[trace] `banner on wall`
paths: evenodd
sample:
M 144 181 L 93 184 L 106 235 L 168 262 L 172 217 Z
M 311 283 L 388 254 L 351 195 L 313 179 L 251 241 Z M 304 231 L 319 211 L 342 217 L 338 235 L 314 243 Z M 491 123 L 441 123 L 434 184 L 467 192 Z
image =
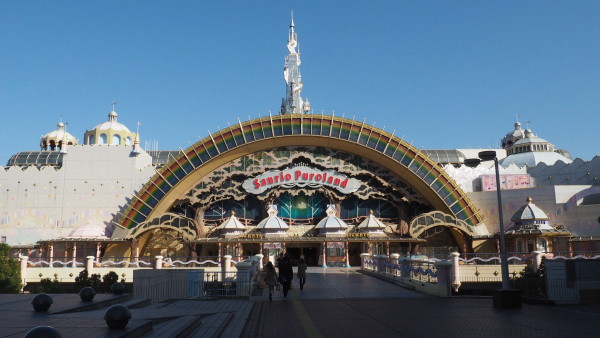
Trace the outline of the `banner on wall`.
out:
M 501 190 L 510 190 L 527 188 L 531 188 L 531 176 L 527 174 L 507 174 L 505 175 L 500 175 L 500 184 Z M 482 191 L 496 191 L 496 175 L 481 175 L 482 185 Z

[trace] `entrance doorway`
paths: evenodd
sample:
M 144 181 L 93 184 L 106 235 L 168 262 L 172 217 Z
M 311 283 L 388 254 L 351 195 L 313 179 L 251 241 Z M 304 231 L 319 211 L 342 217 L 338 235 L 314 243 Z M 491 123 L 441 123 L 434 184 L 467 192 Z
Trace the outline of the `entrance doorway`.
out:
M 361 264 L 361 259 L 360 254 L 362 253 L 362 249 L 363 243 L 359 242 L 350 242 L 349 244 L 348 242 L 349 264 L 351 266 L 360 266 Z
M 299 259 L 303 256 L 307 265 L 310 266 L 316 266 L 318 263 L 318 245 L 316 245 L 297 247 L 291 246 L 288 244 L 286 251 L 295 267 L 298 263 Z

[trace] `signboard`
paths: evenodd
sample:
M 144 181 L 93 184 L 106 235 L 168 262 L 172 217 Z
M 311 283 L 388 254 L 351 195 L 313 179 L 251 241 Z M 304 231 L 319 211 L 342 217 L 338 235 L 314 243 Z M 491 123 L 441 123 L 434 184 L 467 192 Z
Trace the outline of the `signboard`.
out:
M 264 249 L 280 249 L 282 248 L 281 243 L 264 243 L 263 246 Z
M 248 193 L 259 194 L 269 189 L 280 186 L 287 188 L 298 187 L 308 187 L 315 188 L 323 186 L 332 187 L 345 194 L 348 194 L 356 191 L 360 188 L 361 184 L 359 180 L 348 177 L 340 173 L 333 171 L 323 171 L 309 167 L 301 166 L 278 171 L 268 171 L 254 178 L 250 178 L 243 182 L 242 186 Z
M 530 175 L 526 174 L 507 174 L 503 175 L 500 175 L 500 182 L 501 190 L 508 190 L 528 188 L 531 187 L 531 179 Z M 481 175 L 482 185 L 482 191 L 496 191 L 496 175 Z
M 327 248 L 330 249 L 343 249 L 344 247 L 344 243 L 342 242 L 327 242 Z

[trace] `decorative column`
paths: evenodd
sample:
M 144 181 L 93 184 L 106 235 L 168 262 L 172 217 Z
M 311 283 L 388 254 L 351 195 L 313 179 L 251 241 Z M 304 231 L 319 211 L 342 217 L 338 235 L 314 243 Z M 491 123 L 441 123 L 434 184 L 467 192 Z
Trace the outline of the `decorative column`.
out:
M 398 263 L 399 263 L 400 254 L 398 253 L 393 253 L 391 254 L 390 255 L 390 263 L 392 263 L 391 267 L 390 268 L 390 274 L 392 274 L 394 276 L 398 276 L 400 268 Z
M 140 251 L 139 244 L 137 239 L 134 239 L 134 243 L 135 257 L 135 264 L 138 268 L 139 266 L 139 261 Z
M 232 256 L 230 255 L 225 255 L 221 258 L 223 258 L 223 262 L 221 266 L 221 270 L 224 275 L 229 272 L 231 271 L 231 266 Z
M 323 247 L 322 254 L 323 259 L 322 262 L 322 266 L 323 268 L 327 268 L 326 255 L 326 242 L 323 242 L 322 247 Z
M 260 254 L 258 254 L 254 255 L 258 258 L 259 270 L 262 270 L 263 268 L 263 261 L 264 255 Z
M 54 253 L 53 249 L 53 245 L 50 241 L 49 246 L 49 267 L 53 267 L 53 259 Z
M 101 242 L 96 242 L 96 257 L 100 258 L 101 246 L 102 245 Z
M 389 258 L 390 254 L 390 243 L 388 240 L 386 243 L 386 254 Z
M 367 253 L 362 253 L 360 254 L 361 260 L 361 269 L 367 269 L 366 259 L 371 256 Z
M 345 253 L 346 267 L 348 268 L 352 267 L 350 266 L 349 257 L 348 242 L 344 242 L 345 246 Z
M 218 243 L 218 258 L 219 256 L 218 263 L 219 268 L 222 264 L 221 263 L 221 259 L 220 259 L 222 256 L 222 243 Z
M 76 249 L 77 247 L 76 242 L 73 242 L 72 247 L 72 267 L 77 267 L 76 260 Z
M 446 297 L 451 296 L 451 282 L 450 271 L 452 267 L 452 263 L 447 261 L 437 261 L 433 264 L 435 265 L 437 274 L 438 296 Z
M 571 258 L 573 257 L 573 243 L 574 242 L 570 241 L 568 243 L 568 250 L 569 252 L 568 257 Z
M 155 269 L 162 269 L 163 267 L 163 258 L 165 258 L 161 255 L 157 256 L 155 256 Z
M 458 292 L 459 287 L 461 286 L 460 277 L 460 273 L 459 258 L 460 254 L 457 252 L 452 252 L 450 255 L 450 259 L 452 264 L 451 275 L 451 281 L 453 288 L 455 292 Z
M 236 296 L 241 297 L 250 295 L 250 282 L 252 266 L 252 262 L 244 262 L 236 263 L 237 274 L 236 275 Z
M 93 270 L 95 258 L 94 256 L 87 256 L 86 259 L 86 270 L 88 271 L 88 275 L 92 276 L 91 275 L 93 272 Z
M 20 270 L 22 285 L 21 292 L 23 292 L 23 290 L 27 283 L 26 282 L 26 277 L 28 261 L 28 256 L 24 256 L 22 255 L 19 257 L 20 261 Z

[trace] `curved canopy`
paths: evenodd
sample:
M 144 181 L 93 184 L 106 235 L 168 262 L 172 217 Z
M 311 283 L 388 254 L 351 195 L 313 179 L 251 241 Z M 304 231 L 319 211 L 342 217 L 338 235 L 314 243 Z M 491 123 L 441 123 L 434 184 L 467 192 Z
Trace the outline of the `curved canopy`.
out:
M 232 160 L 257 151 L 283 146 L 323 146 L 354 153 L 379 164 L 396 174 L 417 191 L 436 209 L 448 213 L 472 226 L 481 222 L 481 217 L 470 200 L 457 184 L 434 162 L 423 153 L 404 141 L 380 129 L 359 121 L 327 115 L 301 114 L 290 114 L 264 117 L 237 124 L 217 132 L 197 142 L 182 152 L 157 171 L 132 200 L 118 221 L 122 226 L 132 229 L 139 224 L 168 211 L 170 206 L 190 189 L 201 178 L 216 168 Z

